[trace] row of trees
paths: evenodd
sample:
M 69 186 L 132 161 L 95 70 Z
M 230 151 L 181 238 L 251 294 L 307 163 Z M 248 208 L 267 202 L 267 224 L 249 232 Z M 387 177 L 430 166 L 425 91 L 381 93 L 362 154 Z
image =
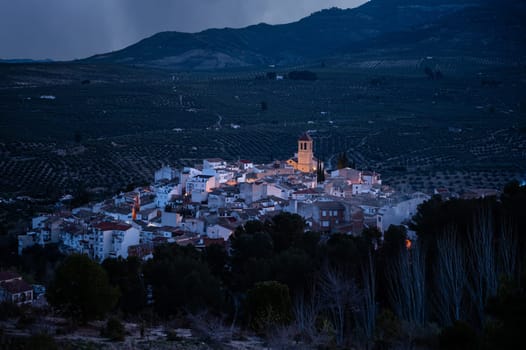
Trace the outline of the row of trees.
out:
M 223 246 L 212 245 L 200 252 L 191 246 L 163 245 L 156 248 L 153 259 L 144 263 L 133 258 L 106 261 L 100 266 L 83 256 L 70 256 L 59 270 L 49 290 L 49 300 L 57 307 L 82 321 L 101 316 L 104 312 L 117 309 L 125 315 L 139 315 L 152 307 L 157 316 L 167 319 L 184 315 L 201 323 L 227 324 L 230 330 L 236 327 L 246 328 L 267 336 L 272 341 L 290 342 L 294 339 L 304 344 L 367 348 L 375 346 L 412 346 L 416 344 L 441 344 L 445 348 L 475 343 L 489 347 L 511 346 L 520 336 L 520 329 L 525 326 L 526 304 L 524 264 L 525 224 L 522 215 L 526 206 L 526 188 L 515 184 L 508 186 L 500 198 L 443 201 L 436 197 L 421 206 L 410 226 L 419 235 L 416 242 L 408 242 L 406 226 L 391 226 L 382 237 L 377 229 L 365 229 L 360 237 L 336 234 L 326 237 L 314 232 L 307 232 L 303 219 L 296 215 L 283 213 L 266 222 L 250 221 L 235 231 L 229 252 Z M 216 328 L 209 325 L 199 329 L 210 330 Z

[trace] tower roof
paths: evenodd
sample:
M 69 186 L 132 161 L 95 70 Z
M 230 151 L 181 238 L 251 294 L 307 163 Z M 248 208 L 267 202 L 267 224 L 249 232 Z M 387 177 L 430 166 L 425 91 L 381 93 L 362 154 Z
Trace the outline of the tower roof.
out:
M 312 141 L 312 139 L 308 133 L 304 133 L 299 137 L 298 141 Z

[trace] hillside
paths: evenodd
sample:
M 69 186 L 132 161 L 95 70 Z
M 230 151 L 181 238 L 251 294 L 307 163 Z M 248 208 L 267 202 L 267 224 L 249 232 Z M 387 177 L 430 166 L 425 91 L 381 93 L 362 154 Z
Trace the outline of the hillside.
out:
M 492 44 L 506 47 L 506 55 L 524 55 L 521 35 L 524 31 L 526 12 L 525 6 L 517 1 L 465 0 L 372 0 L 357 8 L 344 10 L 333 8 L 315 13 L 294 23 L 279 25 L 260 24 L 238 29 L 211 29 L 196 33 L 164 32 L 156 34 L 122 50 L 90 57 L 86 61 L 93 62 L 120 63 L 162 67 L 186 70 L 190 69 L 209 70 L 207 69 L 250 67 L 274 64 L 283 66 L 308 63 L 335 55 L 359 53 L 364 50 L 382 52 L 387 48 L 395 49 L 403 48 L 403 52 L 419 52 L 430 47 L 438 54 L 455 52 L 463 55 L 471 53 L 484 54 L 492 51 Z M 480 43 L 488 49 L 480 52 Z

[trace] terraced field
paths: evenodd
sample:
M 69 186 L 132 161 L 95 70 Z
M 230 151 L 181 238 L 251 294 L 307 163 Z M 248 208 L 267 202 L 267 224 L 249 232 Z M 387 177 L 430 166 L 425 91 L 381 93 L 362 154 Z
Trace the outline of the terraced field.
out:
M 205 157 L 222 157 L 229 160 L 247 158 L 260 162 L 291 157 L 296 148 L 296 136 L 309 129 L 315 140 L 316 154 L 330 163 L 338 152 L 346 151 L 359 168 L 379 171 L 396 189 L 430 191 L 438 185 L 460 190 L 466 187 L 498 187 L 515 177 L 526 174 L 526 95 L 526 73 L 523 66 L 491 60 L 443 58 L 400 60 L 378 60 L 369 58 L 359 61 L 337 62 L 327 61 L 326 67 L 295 67 L 314 70 L 320 78 L 316 81 L 271 80 L 263 78 L 268 70 L 186 73 L 143 69 L 132 67 L 75 64 L 29 65 L 0 65 L 0 192 L 2 196 L 25 195 L 49 197 L 87 188 L 94 191 L 113 192 L 129 184 L 151 181 L 154 170 L 163 164 L 190 165 Z M 440 68 L 445 76 L 440 80 L 429 80 L 422 70 L 429 65 Z M 292 69 L 276 69 L 278 74 L 285 74 Z M 489 86 L 482 81 L 495 81 Z

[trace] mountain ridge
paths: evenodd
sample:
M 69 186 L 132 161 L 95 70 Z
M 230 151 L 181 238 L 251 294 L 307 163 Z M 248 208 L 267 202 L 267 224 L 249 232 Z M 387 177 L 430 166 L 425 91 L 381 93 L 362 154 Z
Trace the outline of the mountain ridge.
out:
M 519 31 L 525 30 L 520 21 L 525 17 L 524 7 L 514 1 L 472 0 L 372 0 L 359 7 L 345 10 L 334 8 L 318 11 L 298 21 L 286 24 L 270 25 L 262 23 L 238 29 L 229 28 L 209 29 L 195 33 L 186 33 L 169 31 L 157 33 L 121 50 L 89 57 L 84 61 L 93 62 L 106 62 L 182 69 L 199 70 L 258 66 L 275 64 L 284 66 L 311 62 L 342 53 L 348 53 L 366 48 L 372 50 L 388 46 L 394 47 L 399 42 L 408 44 L 408 38 L 425 35 L 430 28 L 454 24 L 455 34 L 462 33 L 463 19 L 475 17 L 470 14 L 484 15 L 483 21 L 495 23 L 494 28 L 506 28 L 506 19 L 494 15 L 493 22 L 491 13 L 506 12 L 501 9 L 508 9 L 510 13 L 516 8 L 520 9 L 518 19 L 511 24 L 520 26 Z M 465 23 L 465 31 L 478 37 L 486 35 L 491 36 L 487 28 L 473 26 L 471 22 Z M 447 27 L 442 27 L 441 37 L 449 35 Z M 466 41 L 465 46 L 471 50 L 470 43 Z M 421 45 L 425 38 L 417 42 Z M 462 50 L 461 44 L 457 49 Z

